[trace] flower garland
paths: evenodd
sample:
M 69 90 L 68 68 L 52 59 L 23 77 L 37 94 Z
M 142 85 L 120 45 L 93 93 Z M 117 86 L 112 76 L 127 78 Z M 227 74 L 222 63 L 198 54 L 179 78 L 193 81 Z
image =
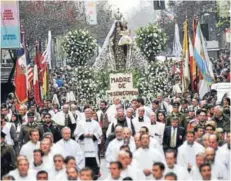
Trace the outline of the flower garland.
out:
M 139 79 L 139 89 L 140 95 L 146 99 L 146 100 L 153 101 L 153 100 L 157 95 L 158 93 L 162 93 L 163 95 L 167 95 L 171 94 L 172 91 L 171 76 L 169 73 L 169 68 L 165 63 L 161 62 L 156 62 L 158 63 L 150 63 L 148 66 L 147 70 L 144 71 L 141 75 Z
M 63 45 L 62 46 L 64 50 L 67 54 L 67 58 L 68 58 L 73 62 L 74 62 L 78 65 L 85 65 L 87 61 L 88 60 L 92 57 L 94 56 L 95 50 L 97 46 L 96 41 L 90 34 L 89 32 L 81 29 L 77 30 L 76 30 L 68 32 L 64 39 Z
M 155 60 L 155 56 L 159 54 L 164 48 L 167 40 L 167 37 L 165 33 L 161 32 L 161 30 L 158 26 L 153 24 L 149 24 L 148 26 L 139 28 L 136 32 L 136 36 L 135 40 L 142 53 L 149 61 L 153 61 Z

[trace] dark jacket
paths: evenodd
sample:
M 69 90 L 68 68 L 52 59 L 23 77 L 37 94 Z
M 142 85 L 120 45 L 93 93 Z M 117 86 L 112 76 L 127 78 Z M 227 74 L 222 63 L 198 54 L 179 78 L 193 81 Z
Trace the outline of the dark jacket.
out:
M 53 134 L 54 139 L 54 143 L 55 143 L 61 139 L 62 137 L 61 136 L 61 132 L 59 126 L 52 123 L 48 126 L 49 125 L 45 124 L 43 125 L 43 129 L 44 133 L 49 132 Z
M 230 118 L 224 114 L 223 114 L 219 117 L 221 118 L 218 118 L 214 116 L 210 119 L 214 121 L 215 121 L 217 125 L 217 128 L 221 128 L 226 132 L 230 132 Z
M 14 169 L 15 169 L 16 165 L 16 157 L 13 147 L 12 147 L 8 145 L 4 142 L 2 142 L 1 145 L 1 177 L 6 174 L 10 171 Z
M 163 143 L 163 147 L 165 151 L 167 149 L 170 148 L 171 134 L 172 126 L 167 126 L 164 131 Z M 177 131 L 176 144 L 176 148 L 177 148 L 183 144 L 185 135 L 185 129 L 182 127 L 177 127 Z

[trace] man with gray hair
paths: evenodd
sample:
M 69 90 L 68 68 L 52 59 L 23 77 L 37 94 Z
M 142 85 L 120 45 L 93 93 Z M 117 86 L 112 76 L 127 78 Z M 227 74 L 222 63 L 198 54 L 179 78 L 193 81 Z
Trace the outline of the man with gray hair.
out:
M 55 150 L 62 155 L 63 155 L 64 158 L 68 156 L 72 156 L 75 157 L 76 162 L 76 166 L 77 164 L 80 170 L 81 169 L 84 167 L 84 155 L 82 150 L 79 144 L 75 141 L 71 139 L 71 132 L 70 128 L 66 127 L 64 127 L 61 132 L 62 134 L 62 139 L 55 144 L 54 149 Z
M 66 126 L 70 128 L 71 130 L 72 136 L 73 134 L 73 133 L 76 127 L 76 121 L 74 117 L 72 112 L 68 109 L 70 109 L 70 106 L 68 104 L 64 104 L 62 110 L 55 115 L 54 118 L 55 123 L 61 126 Z
M 214 116 L 210 119 L 216 122 L 217 126 L 217 128 L 221 128 L 226 132 L 230 132 L 230 118 L 224 114 L 223 113 L 223 108 L 220 106 L 216 106 L 214 109 Z
M 204 163 L 205 161 L 205 153 L 203 152 L 199 152 L 201 153 L 197 153 L 196 156 L 196 164 L 192 166 L 190 173 L 192 180 L 202 180 L 202 179 L 199 169 L 200 165 Z
M 133 123 L 135 128 L 136 133 L 139 132 L 141 127 L 144 126 L 149 128 L 151 124 L 151 122 L 149 118 L 144 115 L 145 114 L 145 110 L 144 107 L 139 107 L 138 109 L 138 113 L 137 117 L 133 119 Z

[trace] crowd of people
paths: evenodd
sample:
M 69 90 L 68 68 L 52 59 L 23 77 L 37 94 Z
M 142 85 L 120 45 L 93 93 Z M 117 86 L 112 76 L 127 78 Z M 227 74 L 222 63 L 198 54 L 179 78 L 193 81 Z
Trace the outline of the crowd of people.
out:
M 164 97 L 159 93 L 150 106 L 141 98 L 133 99 L 128 105 L 124 106 L 119 98 L 114 98 L 113 103 L 109 104 L 102 99 L 98 105 L 85 105 L 82 109 L 75 100 L 70 99 L 71 93 L 68 93 L 69 99 L 64 96 L 68 91 L 64 90 L 65 84 L 61 76 L 57 76 L 52 86 L 56 91 L 53 100 L 44 100 L 43 105 L 37 105 L 31 101 L 26 104 L 19 105 L 13 93 L 9 94 L 6 102 L 1 104 L 1 180 L 95 180 L 104 178 L 106 180 L 229 180 L 230 171 L 230 99 L 226 96 L 220 105 L 216 105 L 216 94 L 213 92 L 203 99 L 199 99 L 198 94 L 189 92 L 176 94 L 171 97 Z M 100 165 L 102 159 L 106 159 L 106 166 L 109 170 L 106 175 L 102 175 Z

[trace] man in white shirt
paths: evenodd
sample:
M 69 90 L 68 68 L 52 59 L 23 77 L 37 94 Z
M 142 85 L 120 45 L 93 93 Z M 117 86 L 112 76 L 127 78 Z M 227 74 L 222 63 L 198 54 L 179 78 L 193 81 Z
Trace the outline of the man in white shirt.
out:
M 151 108 L 146 106 L 145 105 L 144 99 L 142 98 L 137 98 L 137 103 L 138 109 L 141 107 L 143 107 L 145 111 L 144 110 L 144 114 L 147 118 L 148 117 L 150 116 Z M 138 111 L 139 113 L 139 110 Z
M 150 141 L 149 145 L 151 149 L 152 148 L 153 148 L 157 150 L 164 156 L 163 148 L 162 147 L 157 140 L 153 138 L 150 136 L 149 135 Z M 146 134 L 151 135 L 149 133 L 149 129 L 147 127 L 143 126 L 140 128 L 140 129 L 139 133 L 142 134 Z
M 29 163 L 27 159 L 26 158 L 22 158 L 17 161 L 17 169 L 9 172 L 9 175 L 13 176 L 15 179 L 16 180 L 22 181 L 20 180 L 35 181 L 36 179 L 36 173 L 34 171 L 30 170 L 29 169 Z
M 164 132 L 165 128 L 165 124 L 160 122 L 157 122 L 156 119 L 156 113 L 152 112 L 150 114 L 150 119 L 151 123 L 150 128 L 150 136 L 157 140 L 158 141 L 160 145 L 162 145 Z
M 70 168 L 66 168 L 66 172 L 68 180 L 71 181 L 77 181 L 78 179 L 78 171 L 76 167 L 72 167 Z
M 156 149 L 152 148 L 149 146 L 150 140 L 150 138 L 148 134 L 141 134 L 140 139 L 141 144 L 141 148 L 138 149 L 134 154 L 134 159 L 136 160 L 137 164 L 141 170 L 142 170 L 146 177 L 151 175 L 152 171 L 151 171 L 153 163 L 154 162 L 164 162 L 164 158 L 162 154 Z
M 165 170 L 165 174 L 169 172 L 172 172 L 176 174 L 177 175 L 177 179 L 180 180 L 189 180 L 191 179 L 189 174 L 187 170 L 187 168 L 185 168 L 177 164 L 176 163 L 176 154 L 175 150 L 172 150 L 168 149 L 170 150 L 166 150 L 165 154 L 166 166 Z
M 82 169 L 84 166 L 84 154 L 79 144 L 75 141 L 71 139 L 71 132 L 70 128 L 66 127 L 64 127 L 61 132 L 62 134 L 62 139 L 55 144 L 54 149 L 65 158 L 68 156 L 72 156 L 75 157 L 76 163 L 77 164 L 79 169 Z
M 79 179 L 81 181 L 93 181 L 94 174 L 92 169 L 91 169 L 87 167 L 86 167 L 82 169 L 81 168 Z
M 20 155 L 22 155 L 26 156 L 30 164 L 31 161 L 32 163 L 33 156 L 33 152 L 34 150 L 39 148 L 40 147 L 39 136 L 39 131 L 36 129 L 32 129 L 29 133 L 30 142 L 29 140 L 26 144 L 25 143 L 22 147 L 20 151 Z
M 43 150 L 37 149 L 36 148 L 33 152 L 33 160 L 30 164 L 30 169 L 34 170 L 36 173 L 42 170 L 47 170 L 49 167 L 46 166 L 46 163 L 43 162 L 43 155 L 44 155 L 42 151 Z
M 122 164 L 121 163 L 117 161 L 112 161 L 114 162 L 110 162 L 110 166 L 109 167 L 110 173 L 105 180 L 106 181 L 122 181 L 121 172 L 122 168 Z
M 116 138 L 110 142 L 107 148 L 105 155 L 108 167 L 110 162 L 116 161 L 118 152 L 119 152 L 120 148 L 124 143 L 123 138 L 123 128 L 121 126 L 117 126 L 115 129 L 115 134 Z
M 227 169 L 224 164 L 223 164 L 217 159 L 215 159 L 215 153 L 216 153 L 214 149 L 215 148 L 209 147 L 205 149 L 205 155 L 206 153 L 205 159 L 205 163 L 207 163 L 211 164 L 212 172 L 212 177 L 219 180 L 227 180 L 228 176 L 227 175 L 227 171 L 228 173 Z
M 37 181 L 48 181 L 48 172 L 43 170 L 42 170 L 38 172 L 36 176 Z
M 202 179 L 200 180 L 206 181 L 213 180 L 212 177 L 212 172 L 211 174 L 212 169 L 210 164 L 206 163 L 202 163 L 204 164 L 201 164 L 199 168 Z
M 98 147 L 99 142 L 100 144 L 102 134 L 102 130 L 98 122 L 94 120 L 92 120 L 92 109 L 88 108 L 86 109 L 85 110 L 85 116 L 86 120 L 84 120 L 80 121 L 74 133 L 77 142 L 78 141 L 80 145 L 80 146 L 84 153 L 85 157 L 85 166 L 92 168 L 95 177 L 93 178 L 97 179 L 98 178 L 99 170 L 99 166 Z
M 69 109 L 70 109 L 70 106 L 68 104 L 64 104 L 62 110 L 55 115 L 54 118 L 55 123 L 61 126 L 66 126 L 70 128 L 71 130 L 72 135 L 76 127 L 76 123 L 77 123 L 72 113 Z
M 194 131 L 188 131 L 186 134 L 186 140 L 183 145 L 181 145 L 178 149 L 177 159 L 177 163 L 183 167 L 188 169 L 189 170 L 191 169 L 193 165 L 195 165 L 196 158 L 196 154 L 202 152 L 204 152 L 205 149 L 204 148 L 202 145 L 196 142 L 195 141 L 195 135 Z
M 121 104 L 120 103 L 120 102 L 119 98 L 115 97 L 113 99 L 113 104 L 110 106 L 109 107 L 107 111 L 108 116 L 108 120 L 109 122 L 113 122 L 115 120 L 117 105 Z
M 205 154 L 203 151 L 202 153 L 198 153 L 196 156 L 196 164 L 192 166 L 190 173 L 192 180 L 200 180 L 202 179 L 201 174 L 199 169 L 200 165 L 204 163 L 205 161 Z
M 152 176 L 151 180 L 164 180 L 164 175 L 165 167 L 164 163 L 160 162 L 156 162 L 153 164 L 152 171 Z
M 144 107 L 139 107 L 138 109 L 138 113 L 137 117 L 132 120 L 133 123 L 135 128 L 136 133 L 139 132 L 139 131 L 142 126 L 145 126 L 149 128 L 151 124 L 151 122 L 149 118 L 150 117 L 148 117 L 144 115 L 145 111 Z
M 117 161 L 118 161 L 122 164 L 121 177 L 123 178 L 127 177 L 131 177 L 134 180 L 138 180 L 138 175 L 135 169 L 132 169 L 134 168 L 130 166 L 128 161 L 129 157 L 129 154 L 125 151 L 119 151 L 118 154 Z
M 43 141 L 42 139 L 40 143 L 40 148 L 42 151 L 44 155 L 43 158 L 43 162 L 46 163 L 47 166 L 49 166 L 49 168 L 53 168 L 54 164 L 53 163 L 53 158 L 54 154 L 51 150 L 52 142 L 51 138 L 46 138 L 48 137 L 44 138 L 43 137 Z
M 140 133 L 136 133 L 134 136 L 135 146 L 136 144 L 136 150 L 137 150 L 141 147 L 140 140 Z
M 64 164 L 64 159 L 62 155 L 58 154 L 57 154 L 55 155 L 54 155 L 53 159 L 54 163 L 54 167 L 51 171 L 49 175 L 49 180 L 65 180 L 67 179 L 66 170 Z

